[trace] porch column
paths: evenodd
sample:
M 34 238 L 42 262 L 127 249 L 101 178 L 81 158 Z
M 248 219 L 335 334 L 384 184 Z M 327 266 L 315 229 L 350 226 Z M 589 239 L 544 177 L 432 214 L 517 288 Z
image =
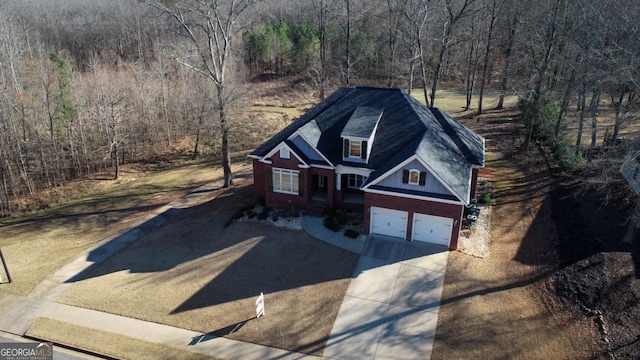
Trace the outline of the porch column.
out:
M 335 174 L 332 173 L 327 176 L 326 186 L 327 194 L 327 201 L 328 205 L 333 205 L 334 203 L 334 197 L 336 184 L 335 183 Z

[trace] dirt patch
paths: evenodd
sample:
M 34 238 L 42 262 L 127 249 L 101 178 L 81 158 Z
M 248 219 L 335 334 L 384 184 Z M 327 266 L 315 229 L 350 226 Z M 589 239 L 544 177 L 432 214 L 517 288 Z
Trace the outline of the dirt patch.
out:
M 613 253 L 599 253 L 577 262 L 557 271 L 555 275 L 555 286 L 556 292 L 578 306 L 583 310 L 585 318 L 590 318 L 598 327 L 606 350 L 598 358 L 637 359 L 640 352 L 640 282 L 635 276 L 635 262 L 632 254 L 616 252 Z
M 249 180 L 218 194 L 214 200 L 185 211 L 169 222 L 88 271 L 60 300 L 65 303 L 263 345 L 310 354 L 321 354 L 358 260 L 357 255 L 314 239 L 301 231 L 285 230 L 266 225 L 250 223 L 228 223 L 234 214 L 254 201 Z M 265 294 L 265 316 L 255 320 L 254 301 L 261 291 Z

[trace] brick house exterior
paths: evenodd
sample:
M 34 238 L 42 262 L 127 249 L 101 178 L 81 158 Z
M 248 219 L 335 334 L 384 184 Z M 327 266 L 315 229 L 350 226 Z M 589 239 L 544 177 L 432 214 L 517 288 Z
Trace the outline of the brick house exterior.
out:
M 398 89 L 363 87 L 349 87 L 340 89 L 252 152 L 255 192 L 269 207 L 305 209 L 320 213 L 328 204 L 340 208 L 362 211 L 365 232 L 445 245 L 452 249 L 456 249 L 465 209 L 475 196 L 478 168 L 484 166 L 484 139 L 435 108 L 428 108 Z

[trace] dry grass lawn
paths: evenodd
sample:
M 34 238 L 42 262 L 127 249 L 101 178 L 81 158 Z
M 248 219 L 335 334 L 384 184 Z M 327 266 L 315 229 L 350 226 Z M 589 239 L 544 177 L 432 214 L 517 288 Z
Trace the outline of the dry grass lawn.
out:
M 476 113 L 478 104 L 478 98 L 475 93 L 472 99 L 470 110 L 464 110 L 466 103 L 466 95 L 464 91 L 458 90 L 451 90 L 439 89 L 436 93 L 435 106 L 452 116 L 458 118 L 471 116 Z M 486 113 L 492 110 L 498 103 L 499 97 L 499 93 L 495 91 L 485 91 L 483 98 L 483 108 Z M 516 105 L 518 100 L 516 95 L 510 95 L 505 98 L 504 105 L 505 108 Z M 424 104 L 425 102 L 423 90 L 414 88 L 411 93 L 412 96 Z
M 487 138 L 487 164 L 479 175 L 490 178 L 496 190 L 491 215 L 491 254 L 488 258 L 478 259 L 453 251 L 449 256 L 432 359 L 595 359 L 602 346 L 596 325 L 579 311 L 555 295 L 550 275 L 558 264 L 556 224 L 551 216 L 549 192 L 553 187 L 554 179 L 540 153 L 518 153 L 523 125 L 512 120 L 513 114 L 486 115 L 478 122 L 468 119 L 466 124 Z
M 119 233 L 141 219 L 155 209 L 181 196 L 189 190 L 221 176 L 221 171 L 210 162 L 193 162 L 172 169 L 144 174 L 130 167 L 123 168 L 123 174 L 119 180 L 109 180 L 105 178 L 83 181 L 90 187 L 101 190 L 82 195 L 60 206 L 38 213 L 0 223 L 1 242 L 0 246 L 7 262 L 13 283 L 0 285 L 0 291 L 21 295 L 28 295 L 37 284 L 57 269 L 76 257 L 80 253 Z M 249 165 L 245 163 L 233 167 L 235 171 L 246 170 Z M 67 186 L 88 186 L 80 182 L 75 182 Z
M 249 179 L 244 183 L 220 192 L 214 200 L 183 212 L 169 223 L 162 226 L 105 261 L 95 266 L 59 300 L 65 303 L 250 342 L 305 353 L 320 354 L 328 337 L 358 259 L 357 255 L 314 239 L 301 231 L 285 230 L 255 223 L 235 223 L 225 227 L 232 215 L 241 208 L 253 202 Z M 261 291 L 265 293 L 265 316 L 256 320 L 254 302 Z
M 46 318 L 38 318 L 27 335 L 40 339 L 46 340 L 65 345 L 123 359 L 140 360 L 172 359 L 179 360 L 202 360 L 206 359 L 217 360 L 209 356 L 158 344 L 123 336 L 113 333 L 80 327 L 75 325 Z

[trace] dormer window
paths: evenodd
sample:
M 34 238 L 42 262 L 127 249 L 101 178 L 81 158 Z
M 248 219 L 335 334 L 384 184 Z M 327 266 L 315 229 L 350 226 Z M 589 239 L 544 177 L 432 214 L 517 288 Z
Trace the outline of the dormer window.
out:
M 362 153 L 362 142 L 358 141 L 349 141 L 350 145 L 350 148 L 349 157 L 356 157 L 360 158 Z
M 367 152 L 367 142 L 362 140 L 350 139 L 344 139 L 343 144 L 343 158 L 346 160 L 366 160 Z
M 402 179 L 403 184 L 406 184 L 424 186 L 426 183 L 426 171 L 420 171 L 416 169 L 412 169 L 408 170 L 404 169 Z

